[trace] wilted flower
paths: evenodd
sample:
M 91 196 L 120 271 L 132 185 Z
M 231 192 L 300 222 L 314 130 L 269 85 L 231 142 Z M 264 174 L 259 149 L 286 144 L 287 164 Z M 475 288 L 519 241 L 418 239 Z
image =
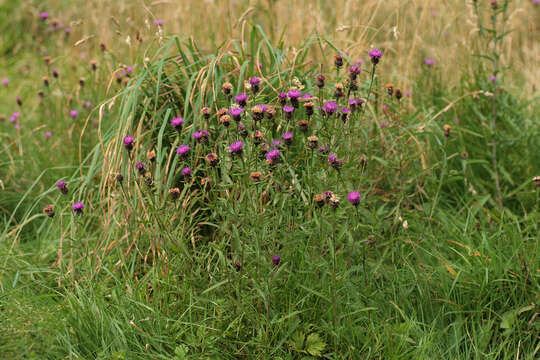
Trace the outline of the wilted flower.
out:
M 187 157 L 187 154 L 188 156 L 190 150 L 190 146 L 186 144 L 182 144 L 184 145 L 180 145 L 176 150 L 177 155 L 183 158 Z
M 309 122 L 306 120 L 302 120 L 298 122 L 297 125 L 302 132 L 307 132 L 309 128 Z
M 151 150 L 147 152 L 147 158 L 150 162 L 154 162 L 156 158 L 156 154 L 154 150 Z
M 359 204 L 361 195 L 360 194 L 360 193 L 356 191 L 352 191 L 348 193 L 347 199 L 352 205 L 356 206 Z
M 214 153 L 209 153 L 211 154 L 206 155 L 205 159 L 208 164 L 212 167 L 215 167 L 218 163 L 219 162 L 218 155 Z
M 55 216 L 54 207 L 54 206 L 49 204 L 44 207 L 43 212 L 45 214 L 49 217 L 51 217 L 51 218 Z
M 228 127 L 230 124 L 230 120 L 231 120 L 229 115 L 222 115 L 220 118 L 220 122 L 223 126 Z
M 245 139 L 248 135 L 248 132 L 244 124 L 240 122 L 241 123 L 238 123 L 237 129 L 239 133 L 240 136 Z
M 251 180 L 255 183 L 259 182 L 262 176 L 262 173 L 258 171 L 253 171 L 255 172 L 251 172 L 250 175 Z
M 315 104 L 312 102 L 307 102 L 303 104 L 304 108 L 305 108 L 306 114 L 308 117 L 312 116 L 314 112 L 314 108 Z
M 444 132 L 444 136 L 448 137 L 449 135 L 450 137 L 451 127 L 451 126 L 447 124 L 446 123 L 443 127 Z
M 312 149 L 312 150 L 316 148 L 318 145 L 318 139 L 317 137 L 313 135 L 308 137 L 308 145 L 307 143 L 308 148 Z
M 237 155 L 241 155 L 243 151 L 243 142 L 241 141 L 237 141 L 230 144 L 229 149 L 230 154 L 233 156 Z
M 73 204 L 72 208 L 73 212 L 74 212 L 78 215 L 82 215 L 83 214 L 83 210 L 85 206 L 83 202 L 77 202 Z
M 395 92 L 395 96 L 398 101 L 402 99 L 401 98 L 403 97 L 402 91 L 400 89 L 396 89 Z
M 334 63 L 336 67 L 336 68 L 340 69 L 343 65 L 343 57 L 340 53 L 334 55 Z
M 533 177 L 533 182 L 536 187 L 540 187 L 540 176 L 537 176 Z
M 265 111 L 266 111 L 266 106 L 262 105 L 257 105 L 251 108 L 253 118 L 255 121 L 259 121 L 263 119 Z
M 231 92 L 233 88 L 233 85 L 229 82 L 225 82 L 222 86 L 222 92 L 226 95 L 230 95 Z
M 339 204 L 340 200 L 338 196 L 334 194 L 332 194 L 328 201 L 329 206 L 333 209 L 337 209 L 339 206 Z
M 384 86 L 388 94 L 388 95 L 392 96 L 394 91 L 394 88 L 393 84 L 387 84 Z
M 325 76 L 322 74 L 320 74 L 316 76 L 316 86 L 320 88 L 323 88 L 325 85 Z
M 210 117 L 211 112 L 210 108 L 206 107 L 203 107 L 201 110 L 202 116 L 203 114 L 204 119 L 208 120 Z
M 326 201 L 326 196 L 323 194 L 317 194 L 315 195 L 314 196 L 314 200 L 315 204 L 319 207 L 323 207 Z
M 262 142 L 264 137 L 263 133 L 259 130 L 255 130 L 254 134 L 253 132 L 254 143 L 257 145 L 258 145 Z
M 179 188 L 172 188 L 174 189 L 169 189 L 168 192 L 169 197 L 173 200 L 177 200 L 178 199 L 180 195 L 180 191 Z

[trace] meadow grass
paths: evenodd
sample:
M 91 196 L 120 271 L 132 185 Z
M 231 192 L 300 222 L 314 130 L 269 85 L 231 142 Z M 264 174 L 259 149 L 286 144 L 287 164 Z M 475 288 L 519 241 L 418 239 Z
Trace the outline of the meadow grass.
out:
M 0 274 L 0 359 L 72 358 L 77 359 L 436 359 L 536 359 L 540 353 L 540 310 L 539 189 L 532 177 L 540 174 L 538 96 L 531 89 L 538 57 L 538 31 L 533 20 L 539 9 L 526 2 L 500 1 L 496 12 L 485 3 L 461 5 L 451 1 L 433 7 L 427 2 L 301 2 L 159 2 L 146 6 L 128 2 L 58 3 L 56 8 L 73 30 L 50 30 L 53 19 L 38 20 L 43 7 L 33 2 L 3 2 L 2 63 L 11 82 L 1 90 L 2 131 Z M 248 137 L 233 119 L 227 129 L 216 112 L 231 106 L 237 93 L 249 94 L 241 119 Z M 277 95 L 293 88 L 311 94 L 288 120 Z M 331 100 L 344 107 L 349 97 L 364 99 L 364 104 L 343 117 L 318 109 Z M 280 150 L 280 158 L 266 161 L 254 136 L 259 129 L 265 143 Z M 254 120 L 255 103 L 277 110 L 273 119 Z M 357 82 L 350 82 L 348 67 L 361 57 L 364 61 Z M 372 65 L 368 51 L 375 46 L 385 50 L 379 64 Z M 293 132 L 292 145 L 270 145 L 288 131 Z M 243 154 L 230 155 L 230 144 L 242 140 Z M 208 130 L 208 143 L 194 141 L 194 132 Z M 262 81 L 256 94 L 245 83 L 256 76 Z M 358 206 L 347 202 L 350 191 L 361 192 Z M 345 66 L 336 72 L 334 54 L 343 54 Z M 210 166 L 204 158 L 210 151 L 218 156 L 218 165 Z M 192 147 L 185 158 L 175 153 L 181 143 Z M 185 125 L 177 131 L 170 124 L 173 117 L 182 117 Z M 85 203 L 82 216 L 70 209 L 77 200 Z M 433 11 L 456 21 L 448 29 Z M 68 194 L 62 194 L 55 186 L 59 179 L 67 183 Z M 127 135 L 134 137 L 134 148 L 127 151 L 123 142 Z M 46 204 L 54 204 L 54 218 L 41 211 Z M 327 196 L 318 205 L 317 196 L 330 189 L 337 197 Z M 336 97 L 335 84 L 343 84 L 346 96 Z M 318 136 L 317 148 L 309 149 L 309 135 Z M 312 100 L 315 114 L 309 116 L 303 105 Z M 225 81 L 233 85 L 230 97 L 222 92 Z M 317 87 L 317 74 L 326 74 L 324 87 Z M 305 134 L 295 123 L 309 120 Z M 13 111 L 21 111 L 15 122 L 8 121 Z M 170 190 L 177 188 L 177 200 L 170 199 Z M 142 176 L 135 163 L 146 164 Z M 191 177 L 180 174 L 189 165 Z M 435 64 L 423 63 L 425 58 L 435 58 Z M 209 108 L 209 119 L 200 111 Z M 334 153 L 342 163 L 330 160 Z

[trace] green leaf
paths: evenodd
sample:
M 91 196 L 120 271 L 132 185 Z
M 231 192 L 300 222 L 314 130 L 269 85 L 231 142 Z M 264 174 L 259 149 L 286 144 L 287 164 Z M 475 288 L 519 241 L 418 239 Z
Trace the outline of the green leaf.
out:
M 322 356 L 322 352 L 323 352 L 326 346 L 326 344 L 320 337 L 317 333 L 312 333 L 307 337 L 306 342 L 306 349 L 307 353 L 313 356 Z

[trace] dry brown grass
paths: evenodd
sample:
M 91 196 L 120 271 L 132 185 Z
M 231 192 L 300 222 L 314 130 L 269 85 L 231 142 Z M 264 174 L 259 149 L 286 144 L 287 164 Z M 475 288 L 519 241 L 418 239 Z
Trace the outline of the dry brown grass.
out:
M 462 69 L 472 64 L 471 55 L 484 45 L 479 43 L 477 33 L 477 20 L 472 8 L 472 1 L 458 0 L 344 0 L 334 1 L 298 0 L 294 1 L 276 0 L 162 0 L 145 4 L 141 1 L 131 0 L 107 1 L 103 0 L 91 1 L 76 0 L 62 9 L 51 5 L 47 10 L 66 19 L 72 19 L 74 39 L 88 39 L 75 48 L 84 56 L 103 41 L 108 44 L 122 62 L 135 61 L 140 55 L 136 41 L 138 31 L 143 40 L 142 48 L 147 49 L 147 42 L 161 35 L 177 34 L 194 38 L 201 47 L 210 51 L 216 46 L 229 39 L 240 36 L 242 19 L 261 24 L 271 39 L 277 41 L 283 31 L 285 43 L 293 48 L 302 42 L 312 33 L 317 33 L 330 39 L 353 58 L 365 57 L 366 50 L 373 46 L 385 48 L 387 61 L 382 65 L 396 77 L 395 82 L 404 87 L 422 70 L 421 62 L 427 57 L 435 58 L 444 80 L 457 80 L 457 68 Z M 513 67 L 512 76 L 518 76 L 530 86 L 540 78 L 540 20 L 540 7 L 534 7 L 529 0 L 512 0 L 510 4 L 509 30 L 513 32 L 506 38 L 502 63 Z M 487 21 L 490 12 L 488 0 L 479 0 Z M 158 19 L 163 20 L 164 26 L 161 34 L 153 22 Z

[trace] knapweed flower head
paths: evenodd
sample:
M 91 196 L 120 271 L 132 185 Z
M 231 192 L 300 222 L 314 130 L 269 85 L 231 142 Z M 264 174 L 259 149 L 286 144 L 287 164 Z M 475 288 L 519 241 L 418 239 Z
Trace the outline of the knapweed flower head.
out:
M 360 76 L 361 71 L 361 67 L 358 65 L 351 65 L 349 68 L 349 75 L 351 80 L 355 80 L 356 79 L 359 74 Z
M 323 154 L 328 154 L 330 150 L 328 144 L 323 145 L 319 146 L 318 151 Z
M 154 24 L 159 27 L 162 27 L 164 24 L 163 20 L 158 19 L 154 21 Z
M 337 103 L 333 101 L 326 101 L 324 104 L 322 109 L 327 116 L 331 115 L 335 112 L 337 111 L 338 107 Z
M 275 164 L 279 162 L 280 160 L 280 151 L 277 149 L 273 149 L 269 151 L 268 151 L 266 155 L 266 159 L 272 164 Z
M 14 112 L 13 112 L 11 116 L 9 121 L 12 122 L 12 123 L 17 121 L 20 116 L 20 112 L 18 111 Z
M 169 189 L 168 192 L 169 197 L 173 200 L 177 200 L 179 198 L 180 194 L 180 189 L 178 188 L 172 188 L 174 189 Z
M 140 174 L 143 176 L 146 171 L 146 166 L 144 162 L 140 162 L 140 161 L 135 164 L 135 167 Z
M 273 266 L 279 266 L 281 261 L 281 260 L 280 256 L 276 255 L 275 254 L 272 258 L 272 262 Z
M 492 83 L 496 83 L 498 79 L 498 77 L 494 75 L 490 75 L 490 77 L 489 78 Z
M 262 173 L 258 171 L 255 171 L 250 173 L 250 179 L 255 183 L 259 182 L 261 180 L 262 174 Z
M 90 101 L 86 101 L 88 102 L 85 102 L 84 107 L 88 109 L 90 109 L 92 107 L 92 103 Z
M 236 141 L 229 145 L 229 152 L 232 156 L 241 155 L 243 151 L 243 145 L 244 145 L 242 141 Z
M 424 60 L 424 65 L 429 66 L 427 67 L 431 67 L 435 65 L 435 59 L 431 58 L 427 58 L 425 59 Z
M 185 178 L 189 178 L 191 176 L 192 172 L 190 168 L 189 167 L 185 167 L 181 169 L 181 175 Z
M 360 193 L 356 191 L 352 191 L 348 193 L 347 199 L 352 205 L 356 206 L 359 204 L 361 195 L 360 194 Z
M 338 53 L 334 55 L 334 63 L 335 65 L 338 69 L 342 67 L 343 65 L 343 55 L 342 55 Z
M 255 106 L 251 108 L 252 114 L 254 120 L 258 121 L 262 120 L 266 111 L 266 106 L 264 105 L 255 105 Z
M 190 150 L 190 146 L 186 144 L 182 144 L 184 145 L 180 145 L 176 150 L 177 155 L 183 158 L 187 157 L 187 154 L 188 156 Z
M 10 82 L 8 78 L 3 78 L 2 80 L 2 84 L 5 86 L 9 85 L 9 81 Z
M 52 132 L 51 131 L 48 131 L 44 132 L 43 136 L 46 138 L 48 138 L 52 136 Z
M 300 130 L 301 131 L 305 133 L 306 132 L 309 130 L 309 121 L 305 120 L 300 120 L 302 121 L 297 122 L 297 125 Z
M 339 170 L 341 169 L 342 165 L 342 160 L 338 158 L 335 154 L 331 154 L 333 155 L 328 156 L 328 162 L 334 169 Z
M 241 93 L 235 96 L 235 101 L 239 106 L 244 107 L 245 107 L 247 103 L 248 95 L 244 93 Z
M 67 184 L 66 182 L 61 180 L 57 182 L 56 186 L 62 194 L 66 195 L 68 192 Z
M 208 142 L 209 133 L 208 131 L 203 129 L 204 130 L 198 130 L 193 133 L 193 137 L 198 143 L 205 144 Z
M 233 118 L 236 122 L 240 121 L 241 115 L 243 114 L 244 110 L 240 107 L 234 107 L 229 110 L 229 113 Z
M 350 109 L 347 107 L 341 107 L 340 110 L 341 118 L 343 122 L 347 122 L 346 121 L 350 112 Z
M 49 15 L 48 12 L 40 12 L 39 17 L 41 20 L 45 20 L 48 19 Z
M 278 139 L 275 139 L 271 141 L 271 147 L 276 148 L 280 147 L 281 146 L 283 142 L 282 141 Z
M 282 107 L 283 106 L 286 104 L 287 100 L 287 93 L 283 92 L 279 92 L 281 93 L 278 93 L 278 101 Z
M 131 151 L 133 148 L 134 142 L 134 138 L 130 136 L 125 136 L 123 140 L 124 147 L 129 151 Z
M 293 133 L 291 132 L 287 132 L 282 134 L 282 139 L 283 139 L 285 144 L 288 145 L 290 145 L 292 143 Z
M 325 85 L 325 79 L 326 79 L 325 75 L 321 74 L 320 74 L 316 76 L 316 86 L 319 88 L 323 88 Z
M 328 202 L 329 206 L 333 209 L 337 209 L 339 206 L 339 204 L 340 200 L 338 196 L 334 194 L 332 194 L 328 200 Z
M 259 85 L 261 81 L 260 78 L 256 77 L 253 77 L 249 79 L 249 82 L 251 86 L 257 86 Z
M 225 114 L 226 115 L 222 115 L 219 119 L 219 122 L 226 127 L 228 127 L 230 125 L 230 121 L 231 119 L 229 115 Z
M 293 106 L 291 106 L 287 105 L 283 107 L 283 111 L 285 115 L 285 118 L 289 120 L 292 118 L 292 115 L 295 109 Z
M 446 123 L 443 127 L 444 135 L 445 137 L 449 137 L 450 135 L 451 130 L 451 126 L 447 124 Z
M 78 110 L 74 109 L 72 109 L 71 111 L 70 109 L 69 115 L 72 119 L 73 117 L 73 119 L 77 117 L 79 113 Z
M 83 214 L 83 210 L 85 207 L 84 203 L 82 202 L 75 202 L 72 206 L 72 211 L 78 215 L 82 215 Z
M 383 55 L 381 50 L 377 49 L 372 49 L 369 53 L 370 59 L 371 57 L 371 61 L 374 65 L 378 64 L 382 56 Z
M 222 92 L 226 95 L 230 95 L 231 92 L 233 88 L 233 86 L 230 82 L 226 82 L 222 84 Z
M 295 89 L 292 89 L 288 91 L 287 96 L 291 99 L 297 99 L 301 97 L 301 92 L 299 90 Z
M 211 115 L 211 111 L 209 107 L 204 107 L 201 109 L 201 113 L 205 119 L 209 119 L 210 115 Z
M 149 150 L 146 155 L 148 160 L 151 162 L 155 162 L 156 158 L 156 154 L 154 150 Z
M 307 140 L 308 140 L 307 146 L 311 149 L 313 150 L 313 149 L 317 148 L 319 139 L 318 138 L 317 136 L 311 135 L 313 136 L 309 136 Z
M 314 201 L 318 208 L 319 206 L 319 208 L 323 207 L 326 202 L 326 196 L 323 194 L 318 194 L 314 195 Z

